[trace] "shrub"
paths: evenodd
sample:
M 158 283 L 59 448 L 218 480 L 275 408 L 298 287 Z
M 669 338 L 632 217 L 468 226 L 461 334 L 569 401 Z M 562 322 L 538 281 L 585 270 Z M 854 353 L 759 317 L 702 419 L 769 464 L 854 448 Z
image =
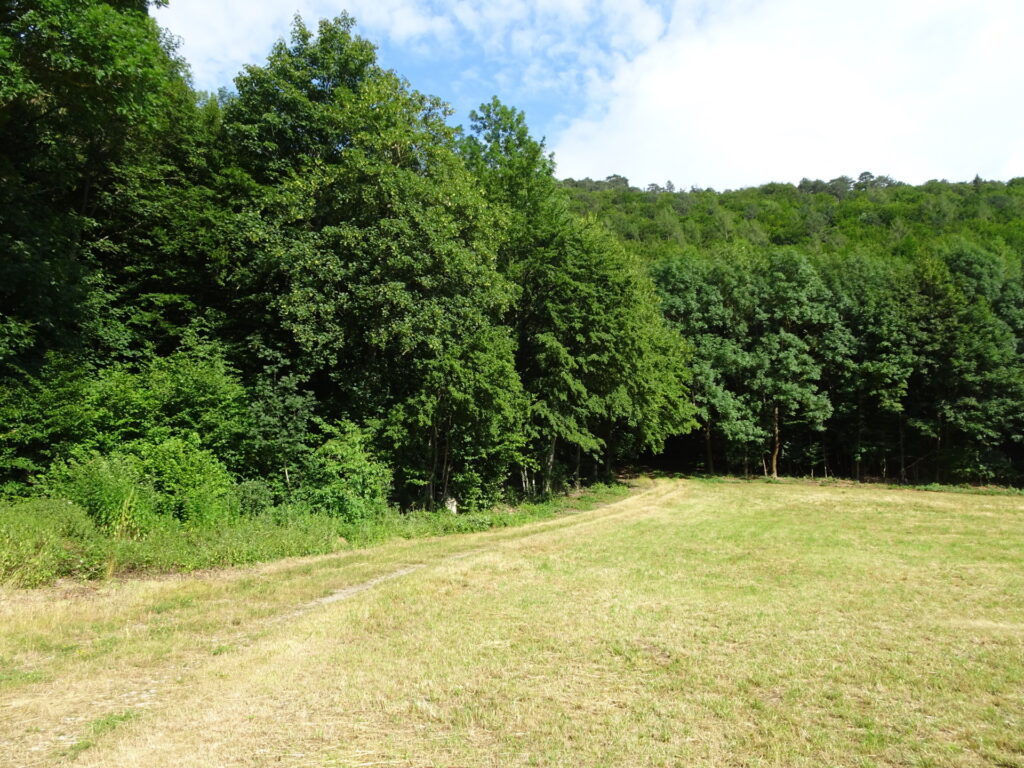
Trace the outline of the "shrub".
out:
M 104 572 L 109 548 L 107 543 L 86 512 L 79 506 L 65 499 L 41 498 L 0 506 L 0 579 L 21 586 L 38 586 L 64 576 L 87 578 L 99 576 Z
M 188 333 L 179 348 L 168 356 L 98 367 L 52 352 L 38 375 L 0 377 L 0 423 L 12 426 L 0 431 L 0 493 L 24 493 L 28 483 L 54 460 L 80 458 L 87 452 L 110 456 L 123 451 L 125 444 L 159 444 L 173 437 L 197 443 L 237 469 L 243 465 L 243 444 L 253 425 L 246 405 L 247 393 L 236 371 L 227 363 L 220 346 Z
M 275 502 L 275 494 L 269 484 L 262 480 L 245 480 L 237 485 L 235 490 L 238 500 L 240 510 L 242 514 L 251 517 L 263 515 L 270 511 Z
M 387 500 L 392 478 L 390 469 L 370 455 L 366 448 L 367 436 L 353 424 L 344 424 L 329 430 L 330 438 L 313 452 L 307 464 L 304 486 L 297 495 L 299 500 L 308 503 L 315 512 L 322 512 L 348 522 L 375 518 L 387 511 Z
M 157 509 L 161 514 L 202 527 L 220 525 L 237 516 L 240 509 L 233 476 L 213 453 L 198 446 L 196 442 L 173 437 L 156 444 L 138 443 L 129 448 L 137 458 L 141 473 L 147 483 L 151 483 L 157 494 Z
M 100 370 L 88 391 L 88 408 L 91 430 L 86 439 L 92 447 L 104 452 L 118 451 L 124 442 L 141 441 L 158 444 L 170 438 L 188 439 L 216 452 L 222 457 L 237 457 L 239 446 L 248 427 L 245 406 L 246 392 L 235 371 L 225 362 L 222 351 L 216 344 L 189 334 L 173 354 L 147 360 L 140 366 L 116 365 Z
M 158 443 L 136 442 L 109 456 L 93 453 L 81 453 L 64 462 L 56 462 L 48 472 L 44 485 L 49 494 L 70 500 L 84 508 L 99 526 L 114 536 L 138 537 L 154 525 L 158 516 L 173 518 L 196 526 L 207 527 L 221 524 L 237 516 L 239 504 L 231 474 L 212 453 L 187 440 L 171 438 Z
M 105 456 L 94 453 L 79 455 L 66 461 L 56 462 L 50 469 L 44 481 L 44 488 L 52 495 L 74 503 L 87 512 L 96 525 L 114 536 L 137 536 L 149 528 L 158 509 L 159 498 L 152 485 L 146 482 L 138 458 L 131 455 Z

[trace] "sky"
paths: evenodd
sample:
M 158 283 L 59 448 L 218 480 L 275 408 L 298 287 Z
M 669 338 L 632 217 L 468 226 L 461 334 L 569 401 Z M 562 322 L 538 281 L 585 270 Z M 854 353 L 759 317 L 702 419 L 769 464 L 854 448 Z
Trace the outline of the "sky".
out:
M 1008 179 L 1024 175 L 1024 0 L 401 0 L 172 0 L 154 13 L 158 21 L 181 40 L 180 51 L 190 63 L 196 87 L 209 91 L 228 86 L 245 64 L 261 64 L 273 43 L 286 35 L 296 12 L 309 24 L 347 11 L 357 20 L 356 32 L 377 45 L 379 63 L 405 77 L 415 89 L 441 97 L 455 108 L 454 122 L 468 124 L 469 111 L 494 96 L 524 111 L 532 131 L 555 155 L 558 177 L 602 179 L 616 173 L 642 187 L 652 183 L 723 190 L 776 182 L 856 176 L 865 171 L 914 184 L 930 180 Z

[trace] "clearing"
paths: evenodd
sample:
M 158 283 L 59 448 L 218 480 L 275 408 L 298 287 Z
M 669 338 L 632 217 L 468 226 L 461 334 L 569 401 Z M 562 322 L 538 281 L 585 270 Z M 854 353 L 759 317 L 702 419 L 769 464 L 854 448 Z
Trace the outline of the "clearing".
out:
M 1024 766 L 1024 498 L 786 482 L 643 480 L 629 498 L 597 509 L 516 528 L 477 534 L 395 542 L 337 555 L 184 576 L 0 592 L 0 762 L 5 766 L 71 765 L 104 767 L 343 766 Z

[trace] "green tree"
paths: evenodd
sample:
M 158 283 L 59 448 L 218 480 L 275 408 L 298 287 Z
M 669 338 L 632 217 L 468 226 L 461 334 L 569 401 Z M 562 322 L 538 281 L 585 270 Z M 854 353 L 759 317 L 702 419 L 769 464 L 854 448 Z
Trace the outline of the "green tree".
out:
M 454 149 L 454 131 L 445 123 L 446 105 L 409 89 L 402 79 L 376 65 L 373 46 L 352 34 L 353 20 L 344 16 L 320 24 L 315 34 L 296 19 L 290 42 L 276 44 L 265 66 L 250 66 L 236 81 L 237 95 L 224 106 L 223 132 L 232 149 L 233 169 L 223 174 L 237 188 L 248 189 L 248 199 L 224 234 L 234 239 L 237 225 L 251 243 L 234 258 L 255 263 L 236 265 L 244 305 L 255 312 L 253 333 L 288 359 L 290 369 L 306 375 L 328 419 L 348 418 L 377 427 L 378 447 L 394 469 L 397 496 L 404 503 L 437 504 L 454 491 L 470 501 L 493 497 L 521 439 L 518 418 L 519 383 L 512 366 L 512 348 L 498 322 L 511 301 L 511 287 L 495 269 L 494 217 Z M 258 310 L 250 300 L 266 296 Z
M 166 84 L 180 78 L 180 64 L 169 55 L 156 24 L 146 14 L 148 3 L 89 0 L 15 0 L 0 8 L 0 250 L 5 254 L 0 264 L 0 365 L 38 363 L 45 348 L 76 343 L 91 266 L 84 251 L 96 241 L 97 200 L 110 183 L 112 167 L 123 158 L 129 135 L 158 115 Z
M 692 424 L 687 388 L 689 376 L 685 346 L 661 318 L 651 280 L 635 258 L 618 245 L 597 221 L 579 219 L 569 213 L 566 197 L 554 180 L 554 164 L 543 145 L 530 137 L 523 114 L 494 100 L 472 113 L 472 133 L 461 141 L 462 154 L 505 224 L 498 248 L 500 268 L 519 287 L 518 299 L 508 319 L 518 339 L 517 368 L 529 400 L 527 461 L 521 466 L 522 485 L 525 492 L 537 492 L 536 472 L 540 472 L 542 490 L 549 493 L 561 475 L 579 478 L 584 455 L 608 473 L 618 451 L 625 455 L 643 448 L 659 451 L 667 436 L 688 430 Z

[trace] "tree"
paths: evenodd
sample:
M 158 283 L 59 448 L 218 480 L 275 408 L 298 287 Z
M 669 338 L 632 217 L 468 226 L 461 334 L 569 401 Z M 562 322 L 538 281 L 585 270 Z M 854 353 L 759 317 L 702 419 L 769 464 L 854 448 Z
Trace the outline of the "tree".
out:
M 651 280 L 639 263 L 594 220 L 579 220 L 568 211 L 565 196 L 554 181 L 552 159 L 528 133 L 523 114 L 494 100 L 471 114 L 473 133 L 461 142 L 461 153 L 505 223 L 498 249 L 501 270 L 519 287 L 518 299 L 508 321 L 517 336 L 517 369 L 530 403 L 527 415 L 528 459 L 521 469 L 523 491 L 536 491 L 535 471 L 540 473 L 541 488 L 548 493 L 560 479 L 571 475 L 578 481 L 584 456 L 609 473 L 616 453 L 644 448 L 659 450 L 667 436 L 692 428 L 687 388 L 689 377 L 685 347 L 660 316 Z
M 95 238 L 98 196 L 110 185 L 112 167 L 122 158 L 130 134 L 158 116 L 166 85 L 179 77 L 180 64 L 170 56 L 156 25 L 146 14 L 148 3 L 92 0 L 22 0 L 6 4 L 0 13 L 0 249 L 5 255 L 0 270 L 0 365 L 39 364 L 44 349 L 76 343 L 92 266 L 85 251 Z
M 498 322 L 511 301 L 511 287 L 495 269 L 494 217 L 454 149 L 454 132 L 444 121 L 448 109 L 439 101 L 412 91 L 396 75 L 377 66 L 372 45 L 353 35 L 351 17 L 320 22 L 316 35 L 296 18 L 290 42 L 276 44 L 265 66 L 250 66 L 236 81 L 237 95 L 224 106 L 223 128 L 236 167 L 223 175 L 248 192 L 248 201 L 238 212 L 240 226 L 258 240 L 235 257 L 246 260 L 233 268 L 243 297 L 267 296 L 251 330 L 266 348 L 278 349 L 308 378 L 328 420 L 346 418 L 376 427 L 377 446 L 393 465 L 398 497 L 404 503 L 437 504 L 454 491 L 470 502 L 493 498 L 521 439 L 517 421 L 519 386 L 512 363 L 512 348 Z

